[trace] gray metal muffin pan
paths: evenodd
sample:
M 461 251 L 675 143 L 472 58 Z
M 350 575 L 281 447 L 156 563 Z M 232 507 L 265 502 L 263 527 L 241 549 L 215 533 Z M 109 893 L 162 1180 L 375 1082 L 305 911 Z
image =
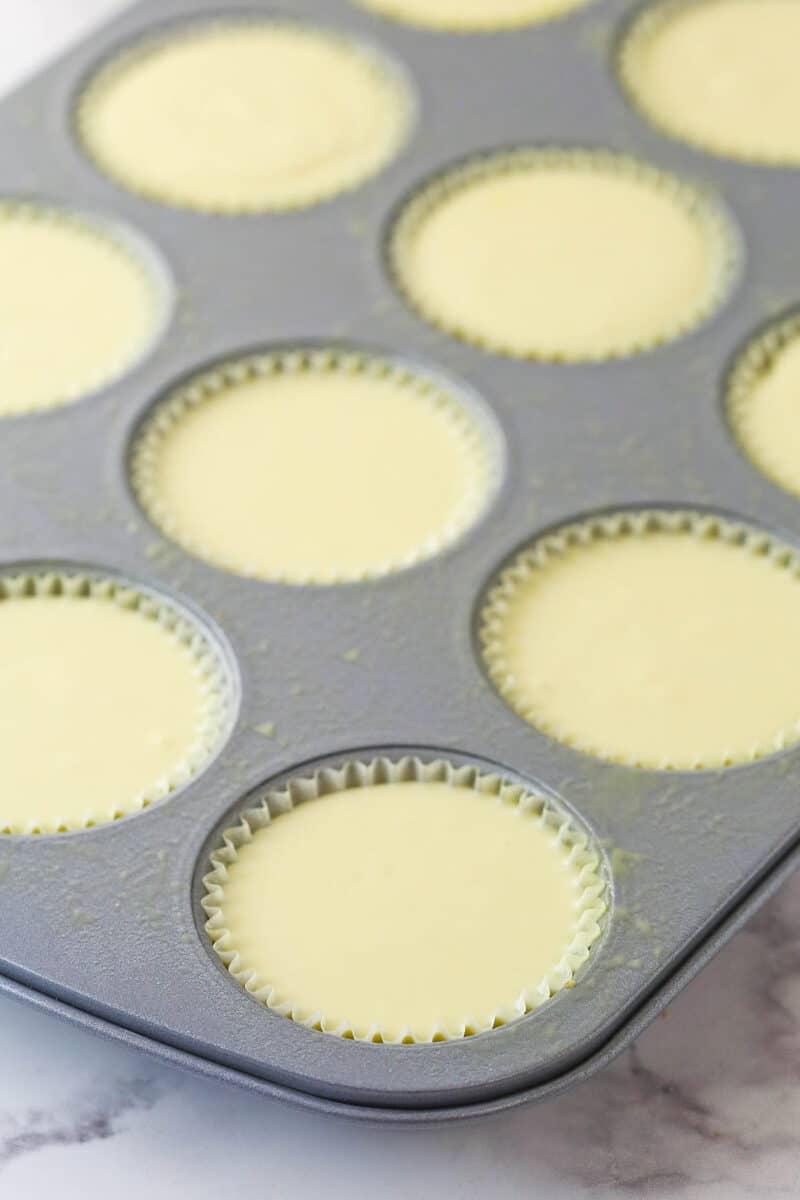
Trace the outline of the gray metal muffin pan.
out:
M 725 424 L 721 395 L 731 358 L 753 331 L 800 299 L 800 173 L 722 162 L 665 139 L 627 106 L 610 70 L 615 39 L 631 7 L 622 0 L 602 0 L 548 25 L 493 35 L 436 35 L 380 20 L 340 0 L 296 0 L 290 12 L 367 38 L 408 67 L 420 107 L 417 126 L 404 153 L 376 178 L 350 194 L 300 213 L 236 218 L 172 210 L 128 194 L 102 176 L 82 154 L 71 133 L 70 108 L 86 72 L 112 51 L 169 19 L 221 10 L 212 0 L 148 0 L 133 7 L 0 104 L 0 193 L 41 197 L 125 222 L 155 245 L 174 281 L 176 302 L 168 330 L 151 354 L 123 379 L 73 406 L 0 422 L 0 561 L 69 561 L 109 569 L 199 607 L 223 633 L 240 699 L 238 722 L 226 745 L 200 779 L 144 813 L 92 830 L 44 837 L 9 836 L 0 841 L 0 968 L 4 989 L 185 1066 L 326 1111 L 406 1123 L 485 1113 L 550 1094 L 589 1074 L 625 1045 L 792 869 L 798 857 L 800 748 L 725 772 L 663 773 L 598 763 L 545 738 L 512 713 L 485 678 L 474 642 L 475 606 L 498 566 L 539 531 L 596 509 L 663 503 L 728 511 L 800 545 L 800 505 L 763 478 L 738 452 Z M 403 747 L 489 762 L 551 791 L 588 823 L 608 855 L 615 898 L 606 931 L 574 988 L 520 1021 L 477 1037 L 429 1046 L 392 1047 L 339 1040 L 274 1015 L 239 988 L 213 956 L 202 928 L 200 882 L 214 838 L 258 788 L 314 761 Z M 244 580 L 194 560 L 161 537 L 139 510 L 126 480 L 130 434 L 154 400 L 185 374 L 241 351 L 311 340 L 375 347 L 461 378 L 485 398 L 508 444 L 505 479 L 489 512 L 458 544 L 437 558 L 379 581 L 333 587 L 291 587 Z M 430 173 L 469 154 L 517 144 L 595 145 L 628 152 L 719 189 L 741 230 L 747 254 L 740 281 L 726 305 L 697 332 L 640 357 L 596 366 L 541 365 L 493 357 L 436 333 L 409 311 L 388 280 L 382 251 L 389 213 Z M 255 730 L 274 721 L 274 738 Z

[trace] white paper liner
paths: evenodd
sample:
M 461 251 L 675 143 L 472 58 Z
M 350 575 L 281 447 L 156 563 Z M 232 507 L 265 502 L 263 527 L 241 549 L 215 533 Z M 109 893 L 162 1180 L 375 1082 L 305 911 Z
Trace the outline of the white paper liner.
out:
M 358 39 L 329 28 L 275 15 L 250 16 L 234 13 L 217 16 L 191 15 L 156 34 L 138 40 L 99 66 L 89 78 L 75 105 L 74 122 L 78 140 L 85 153 L 103 173 L 130 192 L 174 208 L 231 216 L 269 212 L 286 212 L 307 208 L 357 188 L 379 172 L 400 153 L 410 134 L 415 118 L 414 97 L 404 72 L 391 60 Z M 331 176 L 327 183 L 310 187 L 296 178 L 287 182 L 283 190 L 276 187 L 271 197 L 257 198 L 243 190 L 239 198 L 214 201 L 182 192 L 167 185 L 154 187 L 141 180 L 135 170 L 128 170 L 116 155 L 110 160 L 94 142 L 92 109 L 114 85 L 116 77 L 175 43 L 186 44 L 193 40 L 208 38 L 232 28 L 291 30 L 341 49 L 351 56 L 357 56 L 379 86 L 394 97 L 398 112 L 394 130 L 388 131 L 385 142 L 358 156 L 350 167 Z
M 641 86 L 642 74 L 639 65 L 638 56 L 672 20 L 700 4 L 714 4 L 717 0 L 654 0 L 635 17 L 619 45 L 616 61 L 616 72 L 623 91 L 634 108 L 661 132 L 672 138 L 686 143 L 713 156 L 775 167 L 800 165 L 800 152 L 795 154 L 775 153 L 764 147 L 757 149 L 752 143 L 740 141 L 734 136 L 728 139 L 707 136 L 688 126 L 679 117 L 665 113 L 648 95 L 646 87 Z M 713 70 L 715 64 L 709 61 L 708 70 Z
M 329 348 L 297 349 L 233 359 L 198 375 L 169 393 L 149 414 L 134 442 L 130 458 L 130 480 L 141 506 L 162 533 L 200 559 L 245 577 L 290 584 L 337 584 L 369 580 L 403 570 L 442 552 L 466 533 L 487 509 L 498 489 L 503 471 L 502 439 L 489 420 L 460 399 L 457 383 L 452 386 L 394 362 L 365 352 Z M 389 379 L 430 402 L 431 406 L 446 415 L 453 437 L 462 444 L 473 464 L 470 482 L 448 522 L 404 555 L 356 571 L 324 572 L 310 564 L 302 573 L 257 568 L 253 562 L 231 555 L 224 557 L 209 551 L 202 539 L 183 528 L 162 496 L 157 477 L 162 444 L 186 413 L 248 380 L 286 374 L 333 373 Z
M 34 812 L 23 825 L 4 823 L 0 799 L 0 834 L 47 834 L 67 832 L 105 824 L 142 810 L 189 783 L 208 763 L 224 740 L 233 719 L 233 693 L 229 675 L 221 657 L 201 628 L 166 601 L 137 589 L 127 582 L 86 572 L 71 573 L 43 570 L 0 573 L 0 608 L 6 599 L 26 598 L 35 603 L 37 597 L 61 595 L 112 604 L 137 613 L 160 626 L 166 635 L 190 651 L 196 662 L 203 689 L 204 711 L 193 741 L 178 764 L 146 789 L 131 797 L 124 805 L 101 812 L 86 811 L 80 820 L 61 815 L 43 823 Z
M 609 906 L 609 890 L 599 852 L 590 845 L 587 835 L 547 798 L 536 795 L 498 773 L 487 773 L 472 765 L 455 765 L 441 758 L 427 762 L 410 754 L 396 760 L 381 756 L 368 761 L 350 760 L 340 767 L 322 767 L 309 776 L 292 778 L 280 789 L 264 791 L 259 803 L 243 812 L 237 825 L 223 831 L 222 842 L 210 855 L 212 870 L 203 877 L 205 894 L 200 902 L 208 917 L 205 927 L 214 950 L 236 981 L 249 993 L 277 1013 L 308 1027 L 343 1038 L 392 1044 L 425 1043 L 459 1039 L 505 1025 L 544 1005 L 554 994 L 575 984 L 575 972 L 588 960 L 592 946 L 602 934 L 603 917 Z M 361 1028 L 345 1017 L 307 1009 L 287 995 L 281 995 L 273 984 L 254 969 L 245 967 L 237 950 L 235 936 L 226 926 L 224 915 L 225 889 L 229 867 L 237 860 L 238 850 L 275 819 L 301 804 L 337 792 L 395 782 L 435 782 L 470 788 L 508 805 L 516 805 L 553 833 L 553 844 L 570 848 L 567 861 L 579 869 L 580 896 L 577 903 L 575 933 L 549 971 L 508 1004 L 498 1006 L 487 1020 L 474 1021 L 466 1013 L 462 1022 L 453 1027 L 437 1022 L 422 1039 L 407 1026 L 391 1032 L 383 1029 L 378 1021 Z
M 521 147 L 508 151 L 483 155 L 446 169 L 421 186 L 402 207 L 390 230 L 386 250 L 389 269 L 399 293 L 416 313 L 440 331 L 489 353 L 525 360 L 549 362 L 600 362 L 637 355 L 679 338 L 711 316 L 727 298 L 740 271 L 743 250 L 739 234 L 714 194 L 641 160 L 612 151 L 557 147 Z M 706 293 L 657 335 L 649 338 L 634 337 L 626 344 L 609 345 L 605 353 L 559 353 L 533 348 L 524 353 L 514 346 L 467 329 L 441 312 L 437 302 L 421 293 L 404 269 L 405 255 L 426 218 L 452 196 L 477 181 L 525 170 L 546 170 L 554 168 L 624 176 L 667 194 L 702 230 L 715 265 L 710 274 L 713 282 Z
M 785 350 L 800 339 L 800 313 L 793 314 L 771 326 L 747 345 L 735 364 L 727 385 L 726 404 L 730 427 L 742 451 L 758 469 L 781 487 L 795 495 L 800 495 L 800 462 L 793 462 L 781 453 L 771 440 L 764 440 L 757 421 L 753 420 L 754 390 L 777 364 Z
M 566 525 L 543 536 L 521 551 L 501 573 L 487 594 L 481 610 L 479 636 L 486 671 L 499 693 L 516 713 L 543 733 L 585 754 L 637 768 L 643 767 L 633 755 L 610 753 L 607 748 L 580 737 L 571 729 L 554 722 L 518 689 L 513 669 L 506 657 L 503 636 L 506 615 L 520 585 L 524 585 L 535 572 L 546 569 L 548 564 L 593 541 L 640 537 L 657 532 L 690 533 L 699 539 L 720 540 L 739 547 L 755 556 L 767 557 L 800 580 L 800 557 L 794 549 L 763 531 L 716 514 L 686 509 L 644 509 L 605 514 Z M 699 754 L 691 769 L 698 770 L 714 767 L 727 767 L 759 759 L 800 741 L 800 717 L 796 722 L 777 732 L 768 744 L 753 744 L 746 755 L 731 752 L 718 761 Z M 663 770 L 679 769 L 668 757 L 652 768 Z
M 124 375 L 142 359 L 154 343 L 165 322 L 167 303 L 155 273 L 123 236 L 115 236 L 113 225 L 100 218 L 96 220 L 88 213 L 30 200 L 0 199 L 0 224 L 13 221 L 45 224 L 71 231 L 80 238 L 101 243 L 141 279 L 143 294 L 149 292 L 151 315 L 149 326 L 140 339 L 121 349 L 116 359 L 106 359 L 102 367 L 80 379 L 71 382 L 55 378 L 52 397 L 34 402 L 5 404 L 0 410 L 0 418 L 44 411 L 69 405 L 95 393 Z M 42 354 L 48 353 L 45 340 L 42 346 Z M 13 280 L 5 279 L 6 286 L 13 287 Z

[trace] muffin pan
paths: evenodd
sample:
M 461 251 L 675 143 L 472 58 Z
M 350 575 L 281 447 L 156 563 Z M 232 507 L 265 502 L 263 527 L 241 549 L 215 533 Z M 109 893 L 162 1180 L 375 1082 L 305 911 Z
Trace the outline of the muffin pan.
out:
M 416 97 L 418 121 L 402 154 L 357 190 L 301 212 L 252 216 L 199 214 L 138 198 L 102 175 L 81 150 L 71 121 L 76 98 L 98 64 L 170 22 L 219 14 L 219 0 L 149 0 L 128 10 L 0 104 L 0 194 L 78 209 L 129 228 L 155 249 L 176 292 L 170 323 L 147 357 L 109 387 L 66 407 L 0 421 L 0 558 L 4 571 L 92 569 L 163 597 L 205 630 L 226 661 L 237 718 L 224 745 L 202 774 L 143 811 L 95 829 L 0 838 L 0 969 L 5 990 L 184 1066 L 310 1107 L 386 1122 L 414 1123 L 477 1115 L 550 1095 L 585 1077 L 626 1045 L 794 867 L 800 841 L 797 747 L 734 768 L 677 772 L 640 769 L 598 761 L 550 739 L 519 718 L 497 694 L 482 665 L 477 633 L 483 600 L 505 563 L 544 532 L 605 512 L 665 508 L 724 514 L 800 548 L 798 500 L 768 481 L 739 451 L 725 419 L 728 370 L 752 336 L 800 302 L 800 250 L 792 223 L 800 201 L 800 173 L 718 160 L 660 135 L 628 105 L 614 76 L 614 55 L 633 6 L 623 0 L 597 0 L 559 20 L 508 34 L 444 34 L 403 26 L 340 0 L 297 0 L 290 15 L 358 37 L 407 71 Z M 500 1028 L 441 1044 L 396 1046 L 344 1040 L 266 1010 L 227 973 L 204 930 L 203 879 L 225 829 L 289 779 L 329 764 L 408 754 L 498 773 L 560 806 L 600 847 L 611 899 L 601 935 L 574 981 L 535 1011 Z M 502 483 L 481 519 L 437 555 L 383 578 L 326 586 L 271 583 L 237 576 L 193 558 L 153 526 L 137 503 L 128 477 L 132 442 L 153 405 L 197 372 L 247 355 L 332 348 L 373 352 L 441 378 L 450 390 L 488 406 L 505 440 Z M 399 207 L 434 174 L 476 155 L 519 146 L 596 148 L 629 155 L 712 190 L 742 236 L 739 276 L 723 305 L 696 330 L 645 354 L 595 365 L 518 362 L 462 343 L 426 325 L 399 296 L 387 265 L 387 235 Z M 274 11 L 252 4 L 243 16 Z

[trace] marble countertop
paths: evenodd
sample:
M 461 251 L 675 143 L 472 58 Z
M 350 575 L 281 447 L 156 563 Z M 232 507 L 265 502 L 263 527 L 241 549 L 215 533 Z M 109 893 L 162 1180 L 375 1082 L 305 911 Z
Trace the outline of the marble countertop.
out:
M 0 996 L 0 1196 L 91 1200 L 110 1194 L 120 1200 L 146 1193 L 149 1200 L 253 1194 L 280 1197 L 419 1198 L 518 1197 L 670 1197 L 733 1200 L 744 1197 L 800 1196 L 800 879 L 797 875 L 734 940 L 639 1041 L 602 1074 L 548 1105 L 526 1108 L 494 1120 L 428 1131 L 382 1130 L 311 1115 L 161 1067 L 146 1056 L 85 1034 L 55 1019 Z M 0 90 L 8 88 L 117 5 L 114 0 L 0 0 Z

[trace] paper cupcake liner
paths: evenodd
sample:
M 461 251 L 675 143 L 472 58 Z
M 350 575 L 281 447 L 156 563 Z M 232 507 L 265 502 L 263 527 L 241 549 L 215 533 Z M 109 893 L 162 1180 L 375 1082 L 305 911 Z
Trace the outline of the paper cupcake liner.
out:
M 482 155 L 445 170 L 422 185 L 402 206 L 389 231 L 386 249 L 388 269 L 397 289 L 411 309 L 438 330 L 487 352 L 522 360 L 548 362 L 603 362 L 644 353 L 678 338 L 710 317 L 725 301 L 739 273 L 744 250 L 737 229 L 716 196 L 700 187 L 633 157 L 606 150 L 557 147 L 521 147 L 504 152 Z M 475 182 L 532 168 L 544 170 L 555 168 L 626 177 L 669 196 L 702 230 L 716 264 L 711 274 L 713 282 L 706 295 L 657 335 L 650 338 L 635 337 L 625 344 L 609 347 L 605 353 L 566 353 L 532 349 L 526 353 L 500 340 L 478 335 L 440 312 L 437 302 L 420 293 L 408 278 L 403 265 L 407 251 L 427 218 L 453 196 Z
M 713 156 L 774 167 L 800 165 L 800 154 L 773 153 L 763 147 L 757 150 L 752 146 L 739 141 L 734 137 L 730 139 L 708 137 L 689 127 L 679 118 L 672 118 L 663 112 L 658 104 L 652 102 L 640 85 L 642 75 L 639 67 L 638 56 L 669 23 L 684 11 L 696 7 L 699 0 L 656 0 L 634 17 L 619 44 L 616 59 L 616 73 L 623 92 L 632 106 L 659 131 L 671 138 L 685 143 Z M 711 4 L 716 0 L 700 0 L 704 4 Z
M 239 575 L 277 583 L 301 585 L 322 584 L 327 585 L 365 581 L 401 571 L 442 552 L 465 534 L 487 509 L 501 482 L 503 466 L 502 440 L 490 417 L 460 398 L 460 385 L 454 382 L 451 390 L 446 382 L 370 353 L 331 348 L 296 348 L 231 360 L 198 375 L 169 393 L 147 416 L 133 444 L 129 465 L 131 484 L 142 508 L 163 534 L 197 557 Z M 287 374 L 334 373 L 389 379 L 430 402 L 431 406 L 446 415 L 453 435 L 465 448 L 474 465 L 471 482 L 447 524 L 402 556 L 359 571 L 327 574 L 310 568 L 301 574 L 256 569 L 248 560 L 211 554 L 201 539 L 184 530 L 160 495 L 158 469 L 162 443 L 185 414 L 248 380 Z
M 432 12 L 425 20 L 417 13 L 409 13 L 407 4 L 402 0 L 354 0 L 358 7 L 382 17 L 400 22 L 426 31 L 471 34 L 488 34 L 525 28 L 556 20 L 585 6 L 591 0 L 541 0 L 527 4 L 528 12 L 522 11 L 505 15 L 496 15 L 489 4 L 481 16 L 438 15 Z
M 233 694 L 229 676 L 220 654 L 200 627 L 165 600 L 138 589 L 126 582 L 88 572 L 67 573 L 45 570 L 0 573 L 0 606 L 7 599 L 27 598 L 34 602 L 37 597 L 64 596 L 97 600 L 136 612 L 144 619 L 156 622 L 172 638 L 188 649 L 196 660 L 198 673 L 202 679 L 205 708 L 193 741 L 180 761 L 173 769 L 121 806 L 101 812 L 87 811 L 80 821 L 65 817 L 43 822 L 33 812 L 25 825 L 3 823 L 2 806 L 0 802 L 0 834 L 46 834 L 67 832 L 105 824 L 140 811 L 188 784 L 210 761 L 223 742 L 233 719 Z
M 124 375 L 139 363 L 153 346 L 164 327 L 169 309 L 169 290 L 165 271 L 144 239 L 138 247 L 139 236 L 121 226 L 117 232 L 114 222 L 74 209 L 64 208 L 33 200 L 0 199 L 0 224 L 11 221 L 45 224 L 70 230 L 90 242 L 101 243 L 141 278 L 144 292 L 150 292 L 151 316 L 148 328 L 141 338 L 120 351 L 118 356 L 78 381 L 61 385 L 51 398 L 10 405 L 5 404 L 0 411 L 0 418 L 45 411 L 66 406 L 86 398 L 106 387 Z M 47 353 L 47 346 L 43 343 L 42 352 Z
M 749 343 L 737 360 L 728 380 L 726 399 L 727 414 L 730 428 L 742 452 L 758 469 L 779 486 L 795 495 L 800 495 L 800 462 L 791 465 L 773 446 L 765 441 L 752 417 L 753 394 L 759 383 L 770 373 L 788 346 L 800 339 L 800 312 L 796 312 L 768 328 Z
M 304 1026 L 343 1038 L 391 1044 L 426 1043 L 456 1040 L 502 1026 L 538 1009 L 559 991 L 574 985 L 575 972 L 588 960 L 592 945 L 599 939 L 610 902 L 609 888 L 599 852 L 591 845 L 588 837 L 549 799 L 533 793 L 498 773 L 487 773 L 472 765 L 455 765 L 440 757 L 428 762 L 410 754 L 396 760 L 381 756 L 368 761 L 352 760 L 339 767 L 323 767 L 306 776 L 292 778 L 279 789 L 267 789 L 256 804 L 242 813 L 238 824 L 225 830 L 220 843 L 210 855 L 212 869 L 202 880 L 205 893 L 200 902 L 208 918 L 205 927 L 214 950 L 233 978 L 250 994 L 273 1011 Z M 338 792 L 394 782 L 435 782 L 471 788 L 504 804 L 518 806 L 553 833 L 554 842 L 569 848 L 567 861 L 579 869 L 580 896 L 577 904 L 575 932 L 562 954 L 542 978 L 532 980 L 529 988 L 505 1005 L 499 1005 L 486 1021 L 474 1021 L 467 1016 L 453 1028 L 440 1023 L 434 1024 L 426 1038 L 416 1037 L 408 1025 L 390 1034 L 376 1022 L 362 1028 L 341 1015 L 308 1010 L 290 996 L 281 994 L 268 978 L 244 966 L 234 936 L 226 926 L 223 912 L 228 869 L 237 859 L 239 848 L 251 841 L 258 831 L 299 805 Z
M 300 210 L 356 189 L 379 172 L 399 154 L 408 139 L 415 120 L 415 106 L 413 90 L 403 68 L 368 43 L 326 27 L 268 14 L 258 17 L 232 13 L 220 17 L 195 15 L 172 23 L 153 36 L 146 36 L 107 59 L 89 77 L 75 105 L 73 119 L 78 142 L 86 155 L 105 175 L 130 192 L 173 208 L 229 216 Z M 363 63 L 376 83 L 394 97 L 399 116 L 394 130 L 389 132 L 384 143 L 363 154 L 350 169 L 332 177 L 327 183 L 309 186 L 292 179 L 283 188 L 275 187 L 272 197 L 256 199 L 243 193 L 237 198 L 213 200 L 193 197 L 166 184 L 156 188 L 141 180 L 137 173 L 116 160 L 112 161 L 94 144 L 92 108 L 113 88 L 116 78 L 174 42 L 186 43 L 234 28 L 301 31 L 311 38 L 340 48 Z
M 543 536 L 521 551 L 501 573 L 485 598 L 479 620 L 479 640 L 486 672 L 500 695 L 517 714 L 542 733 L 584 754 L 635 768 L 642 766 L 633 755 L 611 754 L 602 746 L 582 738 L 568 728 L 553 721 L 523 694 L 516 681 L 513 670 L 505 655 L 503 636 L 506 616 L 518 590 L 535 573 L 577 548 L 584 547 L 596 541 L 646 536 L 656 532 L 691 533 L 699 539 L 723 541 L 742 548 L 755 556 L 768 558 L 800 579 L 800 556 L 794 549 L 763 531 L 720 515 L 692 510 L 656 508 L 609 513 L 566 525 Z M 715 766 L 729 766 L 759 759 L 800 741 L 800 716 L 798 712 L 798 721 L 777 733 L 769 744 L 753 745 L 748 755 L 739 755 L 719 761 L 698 760 L 691 769 L 697 770 Z M 676 765 L 666 758 L 653 769 L 674 770 Z

